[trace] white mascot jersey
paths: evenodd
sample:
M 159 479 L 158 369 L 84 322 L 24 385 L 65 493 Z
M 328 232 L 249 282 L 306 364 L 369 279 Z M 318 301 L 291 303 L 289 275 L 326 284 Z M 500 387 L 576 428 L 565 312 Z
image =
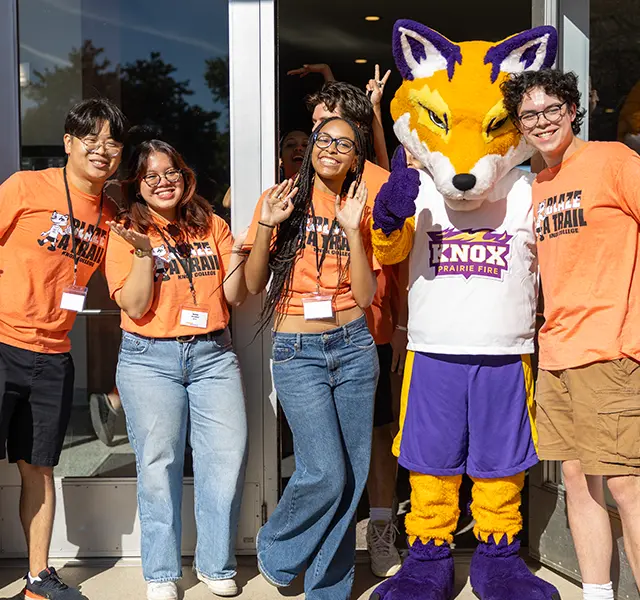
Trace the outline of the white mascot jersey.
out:
M 421 170 L 420 194 L 416 200 L 416 230 L 410 261 L 409 299 L 410 311 L 408 348 L 413 351 L 459 355 L 512 355 L 533 353 L 538 274 L 531 193 L 532 174 L 514 168 L 501 180 L 489 199 L 472 212 L 452 211 L 446 204 L 430 176 Z

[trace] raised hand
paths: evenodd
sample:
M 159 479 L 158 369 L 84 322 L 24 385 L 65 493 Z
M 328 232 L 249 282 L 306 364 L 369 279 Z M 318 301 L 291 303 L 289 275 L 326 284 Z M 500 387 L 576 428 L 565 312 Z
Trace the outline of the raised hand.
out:
M 288 219 L 292 212 L 294 207 L 293 200 L 298 191 L 298 187 L 294 187 L 293 179 L 289 179 L 282 183 L 271 188 L 263 201 L 261 213 L 261 222 L 269 226 L 276 226 Z
M 373 212 L 374 229 L 380 229 L 388 236 L 395 231 L 402 229 L 405 220 L 415 215 L 415 201 L 419 193 L 420 175 L 417 169 L 409 167 L 407 163 L 407 155 L 401 145 L 396 151 L 392 159 L 392 170 L 389 179 L 381 188 L 375 200 Z
M 344 204 L 342 204 L 340 195 L 336 195 L 335 212 L 338 221 L 345 233 L 353 232 L 359 230 L 368 195 L 368 191 L 365 182 L 361 182 L 356 191 L 356 183 L 352 182 Z
M 387 71 L 382 79 L 380 77 L 380 67 L 376 63 L 374 73 L 374 78 L 369 80 L 366 86 L 367 93 L 371 94 L 370 99 L 373 106 L 376 106 L 380 104 L 383 96 L 384 88 L 391 74 L 391 70 Z
M 304 64 L 302 67 L 288 71 L 286 74 L 292 76 L 299 75 L 301 78 L 306 76 L 311 73 L 319 73 L 323 75 L 325 81 L 335 81 L 332 71 L 328 64 L 320 63 L 318 64 Z
M 111 231 L 115 233 L 130 244 L 134 249 L 138 249 L 144 251 L 152 251 L 152 246 L 150 238 L 145 234 L 140 233 L 133 230 L 124 228 L 121 224 L 113 221 L 107 221 L 106 224 L 110 227 Z

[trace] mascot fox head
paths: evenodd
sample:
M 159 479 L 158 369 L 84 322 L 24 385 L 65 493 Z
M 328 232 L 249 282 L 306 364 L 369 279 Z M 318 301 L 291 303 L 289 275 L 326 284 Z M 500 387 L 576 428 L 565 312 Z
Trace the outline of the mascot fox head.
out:
M 557 33 L 553 27 L 543 26 L 523 32 L 496 43 L 478 41 L 455 43 L 422 24 L 409 20 L 400 20 L 394 25 L 393 42 L 394 58 L 404 81 L 390 104 L 395 133 L 400 141 L 428 171 L 448 205 L 455 210 L 472 210 L 489 198 L 496 184 L 512 169 L 532 156 L 533 152 L 509 118 L 503 104 L 500 84 L 509 74 L 551 67 L 554 63 L 557 46 Z

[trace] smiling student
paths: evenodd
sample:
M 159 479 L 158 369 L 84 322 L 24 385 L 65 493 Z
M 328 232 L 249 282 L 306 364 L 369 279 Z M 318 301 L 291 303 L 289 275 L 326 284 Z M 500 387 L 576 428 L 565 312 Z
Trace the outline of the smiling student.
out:
M 54 568 L 47 566 L 55 509 L 53 469 L 58 463 L 73 403 L 74 370 L 68 335 L 85 300 L 88 280 L 104 258 L 107 240 L 106 221 L 113 217 L 115 206 L 103 191 L 106 180 L 117 170 L 121 158 L 126 127 L 125 117 L 115 105 L 105 99 L 91 99 L 74 106 L 66 117 L 64 140 L 67 163 L 65 167 L 15 173 L 0 186 L 0 354 L 0 459 L 5 458 L 5 447 L 11 462 L 17 462 L 21 478 L 20 516 L 29 552 L 29 566 L 24 593 L 27 598 L 61 600 L 81 598 L 81 594 L 61 581 Z
M 247 431 L 244 396 L 238 360 L 232 347 L 227 304 L 239 305 L 246 296 L 241 238 L 234 243 L 229 227 L 196 192 L 196 177 L 175 149 L 164 141 L 150 140 L 139 145 L 132 156 L 123 190 L 124 207 L 116 222 L 109 222 L 112 231 L 106 263 L 106 273 L 111 295 L 122 310 L 122 340 L 115 379 L 126 417 L 130 442 L 136 456 L 139 510 L 141 523 L 143 576 L 147 582 L 147 600 L 177 600 L 176 582 L 181 576 L 181 507 L 185 445 L 188 431 L 193 458 L 197 544 L 194 564 L 197 576 L 217 596 L 235 596 L 237 592 L 234 548 L 244 480 Z
M 246 267 L 247 288 L 251 294 L 261 293 L 270 281 L 261 321 L 266 326 L 274 315 L 273 336 L 273 379 L 278 398 L 293 433 L 296 468 L 274 512 L 258 534 L 258 565 L 265 578 L 275 586 L 287 586 L 306 566 L 305 597 L 309 600 L 346 600 L 350 597 L 355 563 L 355 512 L 366 483 L 370 458 L 374 397 L 379 369 L 375 342 L 367 327 L 364 311 L 373 301 L 376 285 L 369 229 L 370 219 L 366 185 L 360 183 L 364 164 L 365 141 L 357 125 L 335 116 L 321 123 L 315 130 L 295 182 L 290 180 L 267 191 L 260 200 L 261 209 L 248 234 L 247 245 L 253 246 Z
M 566 492 L 569 521 L 582 575 L 585 600 L 614 599 L 611 580 L 612 536 L 603 485 L 604 478 L 617 505 L 623 526 L 625 548 L 636 582 L 640 584 L 640 347 L 638 335 L 640 321 L 640 156 L 619 142 L 585 142 L 578 137 L 584 115 L 575 74 L 549 70 L 523 72 L 502 84 L 506 108 L 528 143 L 538 150 L 548 167 L 537 175 L 533 188 L 538 253 L 544 302 L 545 322 L 539 334 L 540 366 L 536 392 L 540 459 L 561 461 Z

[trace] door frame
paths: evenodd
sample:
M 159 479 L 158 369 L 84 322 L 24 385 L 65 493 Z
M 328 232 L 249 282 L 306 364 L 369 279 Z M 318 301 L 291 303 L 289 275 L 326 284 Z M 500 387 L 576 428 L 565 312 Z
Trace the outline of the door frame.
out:
M 229 59 L 232 214 L 232 227 L 235 234 L 247 226 L 263 189 L 273 185 L 276 173 L 275 92 L 275 0 L 229 0 Z M 256 333 L 255 321 L 261 304 L 261 298 L 251 298 L 245 305 L 232 312 L 234 343 L 242 368 L 246 393 L 249 428 L 249 455 L 237 548 L 238 554 L 255 554 L 255 535 L 277 503 L 279 474 L 276 413 L 269 366 L 270 335 Z M 135 478 L 56 478 L 55 483 L 58 498 L 51 550 L 51 559 L 80 559 L 99 557 L 140 557 L 140 532 L 137 511 Z M 0 110 L 10 117 L 0 120 L 0 132 L 4 141 L 4 150 L 0 158 L 0 181 L 20 168 L 20 135 L 18 35 L 17 0 L 8 0 L 0 9 L 0 97 Z M 16 468 L 3 460 L 0 464 L 0 558 L 22 558 L 27 555 L 18 516 L 20 481 Z M 193 515 L 193 478 L 185 478 L 183 509 L 183 555 L 192 555 L 195 545 L 195 531 Z M 93 309 L 78 318 L 100 318 Z
M 4 148 L 0 154 L 0 181 L 4 181 L 8 176 L 20 168 L 20 95 L 19 90 L 18 31 L 17 0 L 7 0 L 0 4 L 0 83 L 0 113 L 3 117 L 0 121 L 0 137 Z

